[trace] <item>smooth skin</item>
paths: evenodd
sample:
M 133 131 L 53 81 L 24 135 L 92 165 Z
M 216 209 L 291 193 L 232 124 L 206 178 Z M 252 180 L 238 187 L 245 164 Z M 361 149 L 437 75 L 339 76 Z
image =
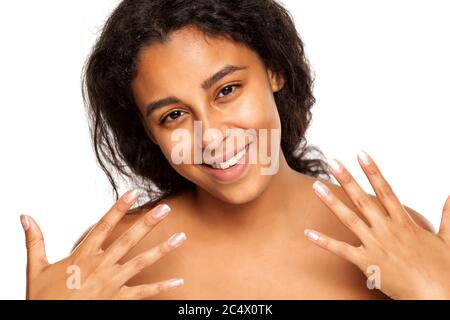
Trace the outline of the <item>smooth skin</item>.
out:
M 386 294 L 395 299 L 450 299 L 450 276 L 448 272 L 450 268 L 450 195 L 446 200 L 443 210 L 440 229 L 437 235 L 421 229 L 411 218 L 371 157 L 362 150 L 358 156 L 358 161 L 382 205 L 381 207 L 362 189 L 342 163 L 336 160 L 330 161 L 330 169 L 353 202 L 369 223 L 365 223 L 355 212 L 350 209 L 324 185 L 319 182 L 314 184 L 316 193 L 319 197 L 339 219 L 349 229 L 361 240 L 362 244 L 358 248 L 348 244 L 312 230 L 305 230 L 305 235 L 318 245 L 340 256 L 354 264 L 363 272 L 367 272 L 369 266 L 378 266 L 381 277 L 380 289 Z
M 388 293 L 366 287 L 366 276 L 357 265 L 329 250 L 324 250 L 304 236 L 304 229 L 317 230 L 331 239 L 337 239 L 355 247 L 361 246 L 362 240 L 341 222 L 336 213 L 315 194 L 313 187 L 316 178 L 292 170 L 281 151 L 278 160 L 279 168 L 275 175 L 264 176 L 260 174 L 261 163 L 251 164 L 246 174 L 237 181 L 229 184 L 219 184 L 194 164 L 174 165 L 170 156 L 175 143 L 171 138 L 173 132 L 180 127 L 193 133 L 194 121 L 201 121 L 204 130 L 214 127 L 224 133 L 227 128 L 282 128 L 273 95 L 283 87 L 285 80 L 267 69 L 251 49 L 226 39 L 207 37 L 194 28 L 184 28 L 174 33 L 167 42 L 146 48 L 139 55 L 137 76 L 132 85 L 135 101 L 145 120 L 144 125 L 151 140 L 159 146 L 169 162 L 178 173 L 195 184 L 195 188 L 177 193 L 160 201 L 157 205 L 166 204 L 172 209 L 170 214 L 145 234 L 143 221 L 154 208 L 143 206 L 126 212 L 125 206 L 115 215 L 114 223 L 96 225 L 81 242 L 69 258 L 50 266 L 43 262 L 43 241 L 36 224 L 31 220 L 27 236 L 29 251 L 28 298 L 58 297 L 63 298 L 85 298 L 83 294 L 65 290 L 66 267 L 75 261 L 84 266 L 92 276 L 87 278 L 85 285 L 89 292 L 96 291 L 89 297 L 163 299 L 388 299 L 390 294 L 397 298 L 395 289 L 389 287 Z M 174 232 L 180 229 L 189 237 L 181 247 L 147 263 L 140 259 L 138 271 L 123 272 L 124 276 L 110 284 L 111 274 L 165 242 Z M 322 181 L 333 195 L 365 222 L 367 217 L 358 210 L 344 188 L 327 181 Z M 431 225 L 416 212 L 405 206 L 405 214 L 409 215 L 422 235 L 435 236 Z M 202 87 L 202 82 L 226 65 L 247 66 L 223 77 L 209 87 Z M 163 279 L 184 278 L 184 284 L 176 290 L 155 292 L 155 285 Z M 175 96 L 181 101 L 160 108 L 147 116 L 146 107 L 149 103 L 168 96 Z M 114 251 L 124 234 L 133 245 L 120 249 L 120 254 L 108 259 L 106 253 Z M 381 209 L 383 205 L 377 196 L 368 195 Z M 86 241 L 95 234 L 103 234 L 102 239 Z M 442 247 L 437 249 L 436 255 L 449 254 Z M 422 279 L 417 279 L 418 291 L 423 290 Z M 202 148 L 207 148 L 210 141 L 202 140 Z M 391 281 L 392 287 L 397 287 L 396 281 Z M 437 248 L 430 244 L 429 251 Z
M 161 205 L 140 216 L 132 226 L 104 250 L 100 247 L 137 198 L 137 190 L 131 190 L 123 195 L 95 226 L 91 231 L 68 257 L 53 264 L 49 264 L 46 256 L 43 236 L 39 227 L 30 216 L 20 216 L 26 235 L 27 259 L 27 299 L 140 299 L 149 297 L 163 291 L 172 289 L 171 280 L 152 283 L 129 287 L 125 285 L 128 280 L 172 250 L 176 247 L 165 241 L 144 252 L 123 264 L 116 263 L 164 218 L 164 215 L 157 219 L 152 215 L 155 213 L 168 214 L 167 207 Z M 73 266 L 79 268 L 81 277 L 80 286 L 75 288 L 67 281 Z M 179 279 L 175 284 L 183 284 Z
M 204 222 L 196 209 L 196 198 L 194 192 L 184 192 L 168 198 L 163 202 L 171 204 L 173 214 L 155 229 L 151 236 L 147 238 L 125 257 L 125 261 L 132 258 L 167 236 L 170 230 L 182 228 L 190 236 L 182 248 L 160 260 L 130 280 L 129 285 L 136 285 L 143 282 L 152 282 L 162 278 L 181 276 L 185 281 L 183 287 L 175 291 L 157 294 L 149 299 L 388 299 L 389 297 L 378 290 L 371 290 L 367 288 L 365 275 L 355 265 L 330 251 L 319 248 L 305 237 L 302 231 L 311 226 L 357 247 L 362 244 L 327 206 L 323 206 L 312 186 L 316 179 L 299 174 L 295 180 L 297 190 L 284 199 L 286 203 L 279 215 L 261 224 L 255 223 L 255 228 L 241 229 L 238 223 L 234 226 L 212 225 Z M 363 219 L 342 188 L 327 181 L 323 181 L 345 205 L 353 210 Z M 133 215 L 126 217 L 108 241 L 112 241 L 131 225 L 140 216 L 139 209 Z M 432 234 L 430 225 L 419 215 L 407 207 L 408 212 L 417 227 L 427 233 Z M 368 196 L 377 203 L 377 197 Z M 302 202 L 295 201 L 301 196 Z

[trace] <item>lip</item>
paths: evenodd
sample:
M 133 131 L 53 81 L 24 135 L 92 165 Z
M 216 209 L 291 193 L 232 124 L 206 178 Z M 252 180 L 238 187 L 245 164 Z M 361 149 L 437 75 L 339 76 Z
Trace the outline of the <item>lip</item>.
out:
M 245 148 L 246 152 L 244 157 L 238 161 L 238 163 L 233 166 L 223 170 L 219 169 L 215 169 L 205 164 L 199 164 L 200 169 L 202 170 L 219 183 L 226 184 L 232 183 L 237 181 L 248 171 L 249 163 L 249 147 L 251 143 L 248 143 Z
M 222 163 L 227 161 L 240 152 L 248 147 L 249 144 L 248 144 L 244 147 L 243 147 L 237 151 L 232 150 L 225 154 L 225 160 L 223 159 L 224 155 L 214 158 L 216 159 L 212 159 L 208 162 L 204 162 L 209 164 L 214 163 Z

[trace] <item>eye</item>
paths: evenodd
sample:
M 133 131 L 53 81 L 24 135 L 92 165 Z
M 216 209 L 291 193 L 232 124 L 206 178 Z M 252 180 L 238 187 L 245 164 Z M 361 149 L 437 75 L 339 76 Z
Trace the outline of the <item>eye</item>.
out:
M 161 123 L 167 122 L 171 122 L 176 120 L 178 118 L 184 114 L 184 111 L 178 110 L 174 110 L 176 111 L 173 111 L 167 115 L 165 116 L 161 119 Z
M 218 98 L 220 94 L 223 93 L 224 93 L 226 97 L 227 96 L 231 93 L 232 93 L 236 90 L 232 90 L 233 87 L 237 88 L 241 86 L 242 85 L 236 84 L 232 85 L 228 85 L 222 88 L 219 93 Z

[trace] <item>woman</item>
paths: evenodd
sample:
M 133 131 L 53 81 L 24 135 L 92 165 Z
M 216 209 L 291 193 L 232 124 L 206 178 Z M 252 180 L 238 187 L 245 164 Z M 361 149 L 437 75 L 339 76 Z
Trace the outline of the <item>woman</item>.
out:
M 307 156 L 316 149 L 306 146 L 305 134 L 311 119 L 311 108 L 314 103 L 311 74 L 302 44 L 289 13 L 277 2 L 269 0 L 223 1 L 125 1 L 112 13 L 86 64 L 84 83 L 84 93 L 96 155 L 118 198 L 114 173 L 127 177 L 148 197 L 147 202 L 131 210 L 140 192 L 131 190 L 122 195 L 100 221 L 84 235 L 68 257 L 52 265 L 47 263 L 42 235 L 36 222 L 28 216 L 20 217 L 26 233 L 28 258 L 27 297 L 31 299 L 60 298 L 145 299 L 317 299 L 449 298 L 450 279 L 446 272 L 450 266 L 450 197 L 446 203 L 438 235 L 425 219 L 399 202 L 372 159 L 363 152 L 358 159 L 377 196 L 366 195 L 339 161 L 327 162 Z M 332 183 L 328 168 L 342 186 Z

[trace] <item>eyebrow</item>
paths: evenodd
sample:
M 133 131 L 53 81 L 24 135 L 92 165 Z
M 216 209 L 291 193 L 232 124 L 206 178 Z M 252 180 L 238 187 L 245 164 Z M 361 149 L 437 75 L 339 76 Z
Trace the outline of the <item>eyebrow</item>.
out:
M 205 90 L 205 91 L 209 89 L 217 82 L 224 77 L 236 71 L 242 70 L 247 68 L 247 66 L 242 66 L 226 65 L 218 71 L 211 76 L 204 80 L 201 85 L 201 88 Z M 164 106 L 176 103 L 180 103 L 181 101 L 180 99 L 174 96 L 169 96 L 150 103 L 146 107 L 146 117 L 148 117 L 151 113 L 157 109 L 164 107 Z

